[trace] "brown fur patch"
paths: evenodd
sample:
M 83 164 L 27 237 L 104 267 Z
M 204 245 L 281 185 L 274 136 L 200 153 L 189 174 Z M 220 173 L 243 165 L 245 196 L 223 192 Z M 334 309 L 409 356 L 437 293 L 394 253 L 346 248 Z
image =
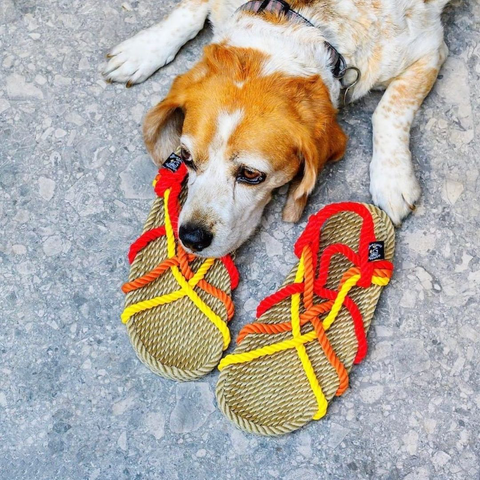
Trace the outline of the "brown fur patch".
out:
M 263 62 L 268 58 L 259 51 L 218 45 L 210 45 L 205 48 L 204 58 L 191 71 L 176 79 L 168 96 L 147 115 L 144 127 L 146 145 L 152 155 L 158 155 L 157 140 L 165 128 L 178 135 L 178 124 L 171 125 L 173 117 L 181 111 L 185 118 L 182 128 L 183 133 L 195 139 L 195 149 L 192 153 L 199 168 L 208 160 L 209 152 L 217 127 L 217 120 L 220 114 L 242 110 L 242 119 L 230 138 L 225 155 L 226 161 L 240 152 L 257 154 L 269 162 L 273 171 L 282 171 L 288 181 L 303 167 L 303 177 L 292 193 L 294 199 L 304 203 L 301 199 L 309 194 L 315 185 L 317 174 L 326 162 L 340 159 L 345 151 L 346 137 L 336 121 L 336 111 L 330 100 L 329 93 L 320 77 L 293 77 L 278 73 L 266 76 L 262 75 Z

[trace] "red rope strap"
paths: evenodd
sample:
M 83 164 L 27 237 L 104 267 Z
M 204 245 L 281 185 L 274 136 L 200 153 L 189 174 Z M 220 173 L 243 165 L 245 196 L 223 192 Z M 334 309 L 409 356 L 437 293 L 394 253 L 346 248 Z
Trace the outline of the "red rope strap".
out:
M 182 185 L 187 175 L 187 170 L 184 164 L 181 164 L 178 170 L 174 172 L 167 168 L 161 168 L 154 182 L 156 195 L 164 198 L 165 190 L 170 189 L 168 209 L 175 235 L 178 239 L 178 219 L 180 208 L 178 199 L 182 189 Z M 190 265 L 197 257 L 192 254 L 188 254 L 178 243 L 176 257 L 166 259 L 151 271 L 134 280 L 123 285 L 122 290 L 125 294 L 143 287 L 154 281 L 173 266 L 179 267 L 182 274 L 187 280 L 191 279 L 194 275 Z M 151 242 L 165 235 L 165 225 L 144 232 L 131 246 L 128 255 L 129 263 L 133 263 L 138 253 Z M 228 320 L 232 319 L 234 312 L 234 306 L 229 294 L 202 279 L 198 282 L 197 286 L 209 294 L 220 300 L 225 306 L 227 313 Z M 239 273 L 231 257 L 227 255 L 220 259 L 229 275 L 232 290 L 238 286 L 239 280 Z
M 325 333 L 320 316 L 330 311 L 341 288 L 346 281 L 353 276 L 360 275 L 357 286 L 366 288 L 371 285 L 372 277 L 390 278 L 393 270 L 392 262 L 382 260 L 369 261 L 369 245 L 376 240 L 372 216 L 364 205 L 350 202 L 329 205 L 310 218 L 307 227 L 296 243 L 295 254 L 300 258 L 304 255 L 305 274 L 303 283 L 293 283 L 283 287 L 260 302 L 257 311 L 257 319 L 275 305 L 295 294 L 302 293 L 305 312 L 300 315 L 300 325 L 312 324 L 322 349 L 339 376 L 340 382 L 337 395 L 341 395 L 348 385 L 348 375 L 345 368 L 336 355 Z M 322 253 L 318 267 L 319 275 L 315 278 L 321 230 L 326 221 L 336 214 L 347 211 L 360 215 L 363 221 L 360 233 L 358 253 L 346 245 L 339 243 L 329 245 Z M 353 300 L 347 295 L 343 303 L 351 315 L 357 342 L 357 351 L 354 363 L 360 363 L 366 355 L 368 346 L 361 312 Z M 289 321 L 275 324 L 256 322 L 246 325 L 239 333 L 237 343 L 241 343 L 248 334 L 277 334 L 292 331 L 292 325 Z M 334 254 L 342 254 L 355 266 L 344 273 L 336 291 L 326 288 L 331 259 Z M 327 300 L 319 304 L 314 304 L 314 295 Z

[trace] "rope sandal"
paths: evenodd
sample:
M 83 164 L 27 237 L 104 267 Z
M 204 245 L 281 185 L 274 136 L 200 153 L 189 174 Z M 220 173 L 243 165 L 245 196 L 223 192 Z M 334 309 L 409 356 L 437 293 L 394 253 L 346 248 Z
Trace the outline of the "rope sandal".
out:
M 154 182 L 154 188 L 157 195 L 141 236 L 132 244 L 129 253 L 131 268 L 128 282 L 121 287 L 126 296 L 125 309 L 120 317 L 127 328 L 133 347 L 141 361 L 155 373 L 167 378 L 184 381 L 199 378 L 214 369 L 230 342 L 230 334 L 227 324 L 234 314 L 234 306 L 230 297 L 232 289 L 237 287 L 239 276 L 231 257 L 202 259 L 186 253 L 179 242 L 177 236 L 179 211 L 186 197 L 185 180 L 187 176 L 187 169 L 178 156 L 173 153 L 162 166 Z
M 295 250 L 299 263 L 288 276 L 280 290 L 262 301 L 257 308 L 257 321 L 244 327 L 239 334 L 236 349 L 219 363 L 220 374 L 216 391 L 218 403 L 223 413 L 239 427 L 249 432 L 266 435 L 283 434 L 297 429 L 309 422 L 323 417 L 332 398 L 345 392 L 349 384 L 348 373 L 354 363 L 358 363 L 365 357 L 367 350 L 366 336 L 381 291 L 388 283 L 393 270 L 394 232 L 391 222 L 385 213 L 373 206 L 355 203 L 340 203 L 327 206 L 310 218 L 307 227 L 296 243 Z

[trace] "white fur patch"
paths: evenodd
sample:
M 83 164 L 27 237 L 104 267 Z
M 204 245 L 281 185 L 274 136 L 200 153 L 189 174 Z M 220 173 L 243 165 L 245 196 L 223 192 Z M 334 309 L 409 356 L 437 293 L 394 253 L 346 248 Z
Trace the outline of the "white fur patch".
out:
M 221 143 L 226 144 L 240 123 L 244 115 L 242 110 L 237 110 L 230 113 L 226 112 L 222 112 L 218 117 L 217 122 L 217 129 L 215 141 Z

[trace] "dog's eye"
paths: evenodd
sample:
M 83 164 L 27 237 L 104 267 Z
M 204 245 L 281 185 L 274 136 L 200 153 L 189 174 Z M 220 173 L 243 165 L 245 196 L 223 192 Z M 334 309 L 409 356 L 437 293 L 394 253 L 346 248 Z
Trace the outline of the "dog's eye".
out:
M 182 160 L 186 165 L 188 167 L 194 169 L 195 167 L 194 163 L 193 162 L 192 156 L 188 149 L 184 148 L 186 147 L 181 147 L 180 155 L 182 159 Z
M 265 174 L 256 170 L 252 169 L 248 167 L 241 167 L 237 175 L 237 180 L 242 183 L 245 183 L 255 185 L 261 183 L 265 180 L 266 176 Z

